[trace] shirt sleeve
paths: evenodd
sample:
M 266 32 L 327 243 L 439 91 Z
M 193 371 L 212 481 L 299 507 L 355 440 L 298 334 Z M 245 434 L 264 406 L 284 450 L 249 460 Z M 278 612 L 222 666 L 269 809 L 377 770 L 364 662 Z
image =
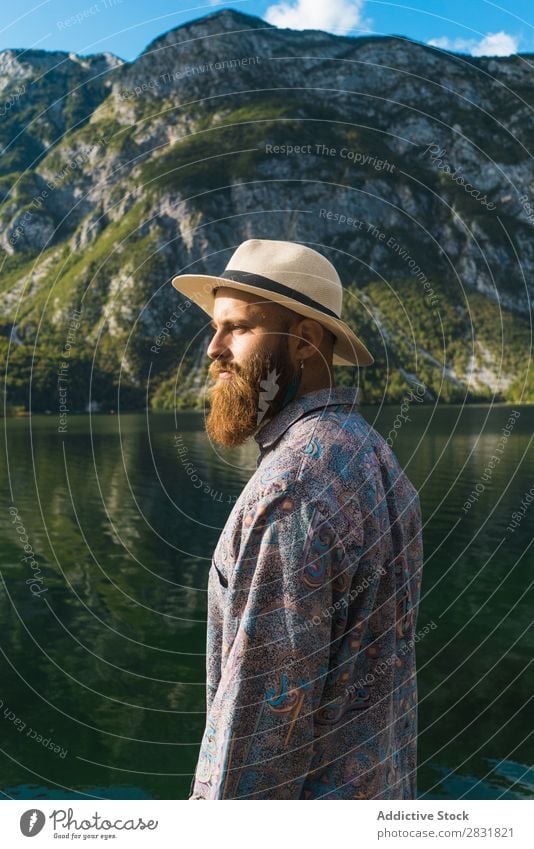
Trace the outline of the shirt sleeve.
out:
M 316 505 L 286 493 L 260 501 L 244 519 L 239 549 L 225 591 L 226 641 L 222 651 L 221 677 L 207 715 L 192 795 L 193 799 L 249 798 L 256 799 L 298 799 L 313 757 L 314 713 L 320 704 L 333 644 L 344 626 L 336 612 L 350 582 L 344 549 L 333 527 Z

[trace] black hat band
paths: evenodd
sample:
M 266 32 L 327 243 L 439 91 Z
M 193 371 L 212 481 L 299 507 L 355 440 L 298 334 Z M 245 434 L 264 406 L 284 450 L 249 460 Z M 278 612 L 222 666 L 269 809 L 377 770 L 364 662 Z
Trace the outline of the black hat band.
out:
M 237 270 L 226 269 L 219 277 L 240 283 L 252 285 L 280 295 L 283 295 L 297 301 L 306 306 L 310 307 L 338 320 L 341 319 L 335 312 L 316 301 L 307 295 L 259 274 Z

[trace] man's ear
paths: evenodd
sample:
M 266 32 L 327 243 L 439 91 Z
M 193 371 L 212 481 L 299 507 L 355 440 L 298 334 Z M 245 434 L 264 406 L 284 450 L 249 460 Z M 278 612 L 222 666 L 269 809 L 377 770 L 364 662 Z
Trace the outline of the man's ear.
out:
M 319 350 L 324 337 L 324 328 L 319 322 L 313 319 L 302 319 L 293 331 L 294 335 L 298 337 L 296 349 L 296 356 L 301 360 L 313 357 Z

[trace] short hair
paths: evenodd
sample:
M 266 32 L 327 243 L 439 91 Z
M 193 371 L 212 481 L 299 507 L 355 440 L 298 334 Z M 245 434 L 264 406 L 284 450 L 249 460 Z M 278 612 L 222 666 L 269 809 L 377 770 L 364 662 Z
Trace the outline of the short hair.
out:
M 294 322 L 310 318 L 309 316 L 305 316 L 291 309 L 279 304 L 280 310 L 288 314 L 283 316 L 284 325 L 283 332 L 287 332 L 289 328 Z M 311 319 L 316 321 L 322 326 L 327 349 L 333 349 L 337 340 L 337 336 L 318 319 Z

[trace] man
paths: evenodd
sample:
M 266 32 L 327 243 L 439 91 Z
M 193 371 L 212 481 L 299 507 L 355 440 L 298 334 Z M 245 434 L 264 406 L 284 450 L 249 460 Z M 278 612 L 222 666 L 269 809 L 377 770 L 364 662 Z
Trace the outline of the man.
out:
M 213 337 L 210 343 L 211 408 L 207 421 L 207 435 L 223 446 L 239 445 L 253 435 L 260 449 L 256 470 L 234 506 L 215 549 L 208 581 L 207 718 L 190 799 L 412 799 L 416 797 L 417 698 L 414 639 L 422 570 L 421 516 L 418 495 L 386 442 L 357 412 L 357 388 L 335 388 L 332 365 L 370 365 L 374 358 L 341 318 L 342 285 L 334 266 L 316 250 L 290 242 L 253 239 L 240 244 L 222 275 L 181 275 L 172 284 L 212 316 Z

